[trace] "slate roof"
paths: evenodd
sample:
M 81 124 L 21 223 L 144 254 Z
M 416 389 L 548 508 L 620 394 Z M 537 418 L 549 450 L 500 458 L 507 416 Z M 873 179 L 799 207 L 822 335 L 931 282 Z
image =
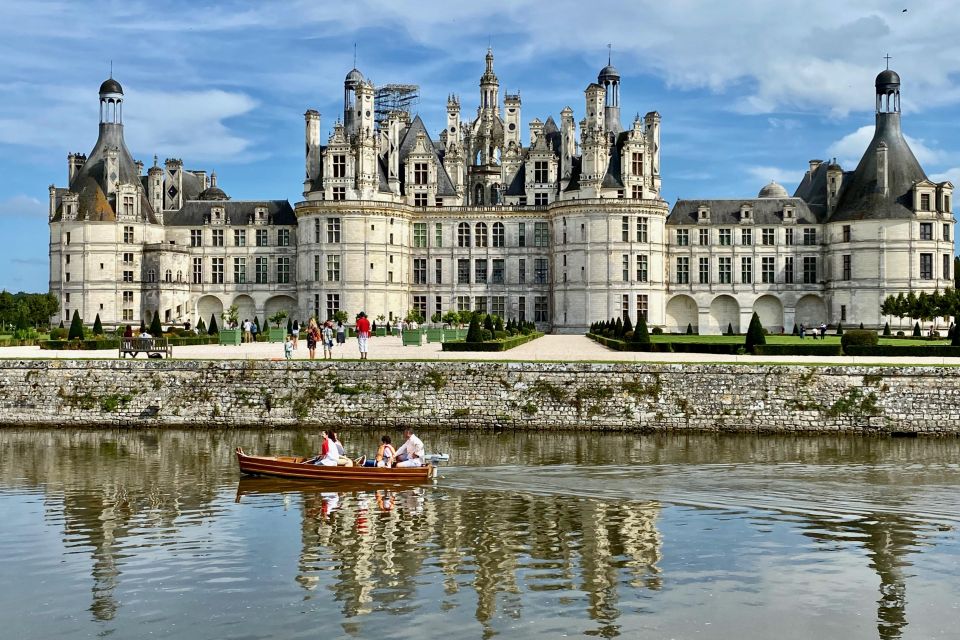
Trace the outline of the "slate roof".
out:
M 725 200 L 678 200 L 667 219 L 667 225 L 688 225 L 697 224 L 697 216 L 699 207 L 706 205 L 710 210 L 710 225 L 726 225 L 739 224 L 741 206 L 745 204 L 751 205 L 753 222 L 758 225 L 780 224 L 783 220 L 783 210 L 785 205 L 793 205 L 795 221 L 800 224 L 819 224 L 816 216 L 802 199 L 794 197 L 792 198 L 768 198 Z
M 181 209 L 165 216 L 164 225 L 169 226 L 200 226 L 204 224 L 213 206 L 224 207 L 227 223 L 240 226 L 248 224 L 249 217 L 255 213 L 256 207 L 266 207 L 271 224 L 278 225 L 296 225 L 297 221 L 292 207 L 287 200 L 236 200 L 216 202 L 191 200 L 185 203 Z
M 405 165 L 407 158 L 415 146 L 418 134 L 422 132 L 426 137 L 428 149 L 432 151 L 437 169 L 437 196 L 456 196 L 456 191 L 449 176 L 446 171 L 432 139 L 427 131 L 422 120 L 418 114 L 404 133 L 399 149 L 399 156 L 401 165 Z M 401 176 L 406 175 L 401 167 Z

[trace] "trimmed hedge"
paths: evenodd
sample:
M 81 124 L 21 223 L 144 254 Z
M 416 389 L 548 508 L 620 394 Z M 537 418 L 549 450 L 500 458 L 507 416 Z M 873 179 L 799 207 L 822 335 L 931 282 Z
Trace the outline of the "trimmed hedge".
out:
M 856 346 L 851 345 L 845 349 L 845 354 L 853 356 L 928 357 L 960 357 L 960 347 L 945 345 L 914 345 L 904 346 L 890 345 Z
M 842 348 L 839 344 L 812 343 L 810 344 L 772 344 L 758 345 L 755 349 L 756 355 L 777 356 L 799 355 L 802 356 L 838 356 L 842 355 Z
M 105 340 L 94 340 L 52 340 L 40 341 L 39 345 L 41 349 L 50 350 L 118 350 L 120 345 L 119 340 L 103 339 Z
M 494 340 L 482 342 L 450 341 L 442 343 L 442 351 L 449 352 L 496 352 L 505 351 L 516 347 L 540 337 L 544 334 L 536 332 L 525 335 L 520 335 L 510 338 L 502 340 Z
M 587 334 L 588 337 L 609 348 L 620 351 L 667 353 L 673 352 L 684 353 L 705 353 L 727 355 L 735 355 L 744 348 L 744 344 L 732 343 L 664 342 L 655 342 L 647 344 L 628 342 L 621 340 L 607 338 L 593 334 Z

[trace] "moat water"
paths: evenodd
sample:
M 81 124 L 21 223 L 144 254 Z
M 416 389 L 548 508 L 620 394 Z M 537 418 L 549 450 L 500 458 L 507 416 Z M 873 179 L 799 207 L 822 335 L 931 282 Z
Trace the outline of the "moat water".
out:
M 313 452 L 319 441 L 314 431 L 234 431 L 0 430 L 0 638 L 30 639 L 108 637 L 218 639 L 353 637 L 363 638 L 484 637 L 803 638 L 958 638 L 960 599 L 960 439 L 876 439 L 849 437 L 782 437 L 525 433 L 422 433 L 428 449 L 452 456 L 437 482 L 415 487 L 352 487 L 347 490 L 239 477 L 232 451 L 236 445 L 255 453 Z M 373 452 L 379 432 L 343 433 L 349 453 Z

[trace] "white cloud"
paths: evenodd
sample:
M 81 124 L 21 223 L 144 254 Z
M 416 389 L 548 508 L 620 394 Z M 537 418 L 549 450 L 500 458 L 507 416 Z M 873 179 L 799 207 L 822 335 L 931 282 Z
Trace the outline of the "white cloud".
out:
M 775 181 L 785 187 L 789 193 L 792 186 L 798 183 L 804 176 L 804 170 L 783 169 L 778 167 L 768 166 L 754 166 L 747 168 L 747 173 L 755 179 L 758 189 L 771 181 Z
M 48 204 L 37 199 L 26 195 L 15 195 L 0 202 L 0 217 L 9 216 L 35 217 L 40 216 L 45 217 L 48 212 Z
M 960 186 L 960 167 L 952 167 L 944 171 L 928 176 L 932 181 L 937 182 L 950 181 L 955 187 Z

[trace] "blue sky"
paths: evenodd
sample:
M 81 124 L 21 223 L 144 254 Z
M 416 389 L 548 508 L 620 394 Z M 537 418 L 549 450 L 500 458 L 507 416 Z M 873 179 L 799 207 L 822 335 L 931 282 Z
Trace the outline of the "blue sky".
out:
M 960 68 L 960 18 L 950 1 L 838 3 L 834 0 L 713 2 L 685 0 L 648 2 L 490 0 L 484 3 L 361 0 L 337 4 L 313 0 L 255 2 L 35 0 L 4 3 L 0 44 L 0 289 L 47 291 L 47 185 L 66 186 L 66 154 L 91 151 L 97 135 L 97 89 L 114 62 L 114 76 L 124 85 L 126 141 L 134 156 L 149 165 L 153 156 L 182 158 L 188 168 L 217 170 L 220 185 L 232 198 L 302 198 L 304 110 L 320 110 L 324 138 L 342 110 L 342 83 L 357 44 L 357 67 L 378 85 L 393 82 L 420 84 L 422 100 L 417 108 L 434 137 L 444 127 L 446 95 L 460 94 L 464 118 L 475 111 L 486 47 L 492 43 L 502 92 L 521 92 L 524 122 L 553 115 L 569 104 L 579 122 L 584 112 L 583 90 L 606 63 L 608 42 L 622 77 L 621 100 L 624 124 L 651 110 L 661 113 L 663 196 L 672 203 L 678 198 L 752 197 L 771 178 L 793 190 L 811 158 L 837 157 L 845 167 L 854 167 L 873 132 L 873 80 L 888 52 L 903 81 L 904 130 L 930 178 L 960 183 L 960 86 L 955 82 Z

